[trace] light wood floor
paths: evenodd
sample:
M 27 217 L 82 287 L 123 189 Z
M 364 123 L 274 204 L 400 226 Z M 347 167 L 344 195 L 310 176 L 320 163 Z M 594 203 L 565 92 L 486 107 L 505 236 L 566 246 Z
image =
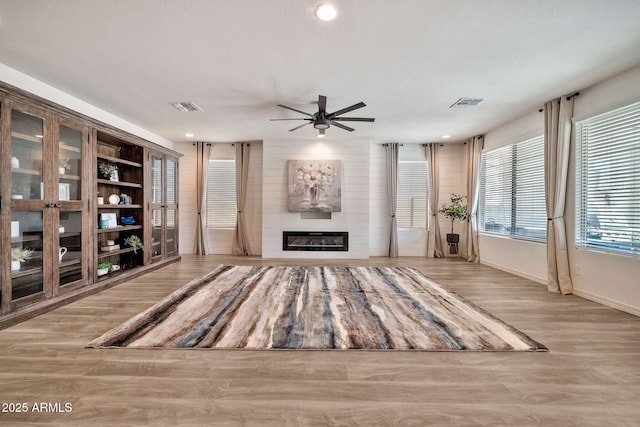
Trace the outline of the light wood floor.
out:
M 640 426 L 640 318 L 573 296 L 549 294 L 543 286 L 488 267 L 454 260 L 431 260 L 419 258 L 373 258 L 368 261 L 317 261 L 314 265 L 411 265 L 549 347 L 549 353 L 509 353 L 317 351 L 175 350 L 84 349 L 87 342 L 158 301 L 162 297 L 212 268 L 216 263 L 288 265 L 313 263 L 248 258 L 185 256 L 182 261 L 0 332 L 0 400 L 3 410 L 16 410 L 9 403 L 28 403 L 28 413 L 0 413 L 0 425 L 161 425 L 323 426 L 327 425 L 468 426 Z M 71 403 L 71 412 L 33 413 L 33 404 L 58 403 L 63 412 L 65 403 Z

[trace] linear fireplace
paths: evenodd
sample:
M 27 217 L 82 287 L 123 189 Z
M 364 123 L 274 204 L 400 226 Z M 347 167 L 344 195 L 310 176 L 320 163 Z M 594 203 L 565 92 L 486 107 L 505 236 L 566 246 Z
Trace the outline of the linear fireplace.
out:
M 294 231 L 283 231 L 283 251 L 348 251 L 348 232 L 328 232 Z

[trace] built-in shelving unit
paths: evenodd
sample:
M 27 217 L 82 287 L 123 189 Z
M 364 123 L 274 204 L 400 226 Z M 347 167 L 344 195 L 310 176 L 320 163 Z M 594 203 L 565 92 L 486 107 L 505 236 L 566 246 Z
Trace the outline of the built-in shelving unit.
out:
M 0 238 L 0 329 L 86 295 L 90 294 L 179 259 L 177 251 L 177 164 L 180 154 L 0 82 L 0 139 L 0 216 L 2 220 Z M 174 173 L 169 179 L 153 174 L 151 152 L 166 162 L 163 171 Z M 163 188 L 162 199 L 173 203 L 154 204 L 155 184 L 159 180 L 170 189 Z M 117 165 L 117 176 L 100 176 L 100 164 Z M 139 237 L 144 249 L 127 245 L 124 241 L 132 236 Z M 110 263 L 111 269 L 105 274 L 98 274 L 98 264 Z M 12 262 L 14 252 L 25 254 L 20 260 Z M 161 218 L 156 209 L 163 211 Z

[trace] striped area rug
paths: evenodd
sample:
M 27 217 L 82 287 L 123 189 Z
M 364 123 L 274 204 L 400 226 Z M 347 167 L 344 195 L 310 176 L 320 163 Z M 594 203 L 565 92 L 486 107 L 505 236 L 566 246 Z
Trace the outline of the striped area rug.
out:
M 219 265 L 212 271 L 192 281 L 140 314 L 89 343 L 87 347 L 267 349 L 347 349 L 453 351 L 461 350 L 484 351 L 526 351 L 547 350 L 544 346 L 409 267 L 297 267 L 239 266 Z

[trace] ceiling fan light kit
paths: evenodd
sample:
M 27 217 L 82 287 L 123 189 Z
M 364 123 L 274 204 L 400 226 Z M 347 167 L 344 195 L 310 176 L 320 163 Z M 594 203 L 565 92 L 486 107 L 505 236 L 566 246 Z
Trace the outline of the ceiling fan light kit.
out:
M 323 3 L 316 7 L 315 12 L 315 16 L 319 19 L 323 21 L 329 21 L 333 20 L 337 16 L 337 12 L 336 8 L 332 5 L 327 3 Z
M 318 110 L 314 115 L 279 103 L 278 107 L 284 108 L 308 116 L 308 118 L 276 119 L 271 119 L 272 121 L 293 120 L 303 120 L 308 122 L 288 130 L 294 131 L 310 124 L 316 129 L 318 129 L 320 133 L 318 137 L 324 136 L 324 131 L 332 126 L 334 126 L 350 132 L 354 131 L 355 129 L 338 122 L 351 121 L 374 122 L 375 118 L 349 117 L 340 117 L 341 115 L 366 106 L 365 102 L 360 102 L 332 113 L 326 113 L 326 96 L 319 95 L 318 100 Z

